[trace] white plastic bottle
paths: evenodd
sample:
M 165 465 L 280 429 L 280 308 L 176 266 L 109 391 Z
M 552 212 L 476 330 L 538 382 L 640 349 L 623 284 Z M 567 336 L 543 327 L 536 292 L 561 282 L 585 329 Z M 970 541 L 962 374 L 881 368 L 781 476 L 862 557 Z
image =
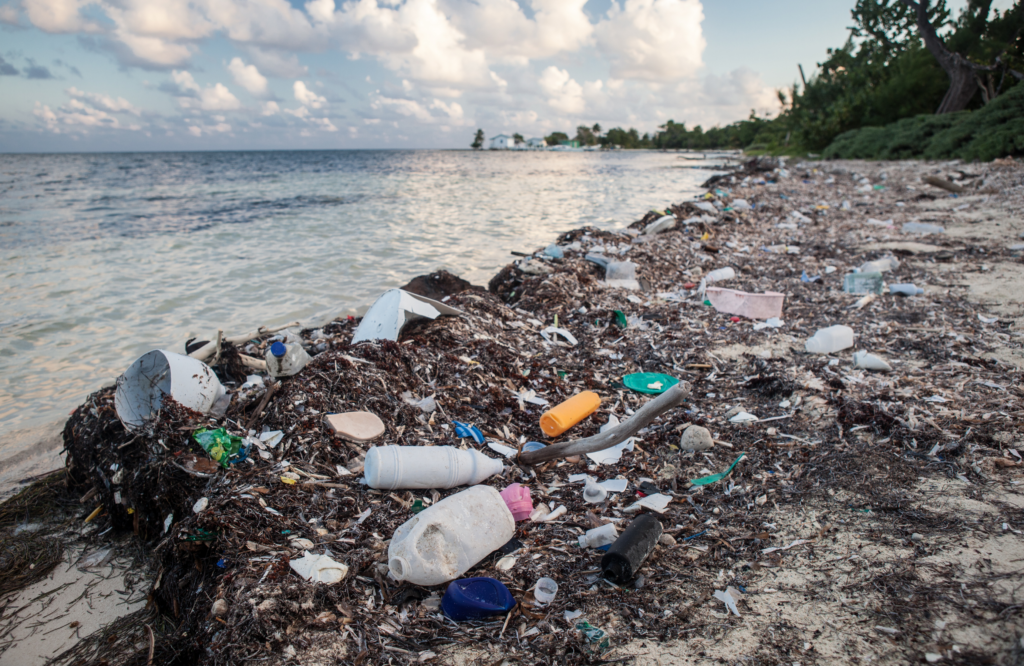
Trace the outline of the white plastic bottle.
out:
M 514 518 L 497 490 L 489 486 L 477 485 L 444 499 L 413 517 L 395 530 L 388 551 L 388 562 L 391 575 L 399 581 L 408 581 L 417 585 L 438 585 L 459 577 L 489 554 L 511 540 L 515 531 Z
M 849 348 L 853 346 L 854 337 L 852 328 L 841 325 L 835 325 L 817 331 L 805 344 L 806 351 L 810 353 L 827 354 Z
M 419 446 L 383 446 L 370 448 L 365 457 L 364 468 L 367 484 L 373 489 L 445 489 L 463 485 L 474 485 L 482 482 L 491 476 L 503 472 L 503 462 L 493 459 L 473 449 L 463 450 L 448 446 L 423 447 Z
M 698 290 L 700 294 L 704 293 L 707 287 L 723 281 L 734 279 L 736 275 L 734 269 L 730 267 L 725 267 L 710 271 L 701 281 Z
M 276 340 L 268 349 L 265 356 L 269 373 L 274 377 L 284 377 L 294 375 L 301 371 L 311 359 L 299 343 L 285 344 Z
M 618 537 L 617 527 L 612 522 L 599 527 L 588 530 L 584 535 L 580 535 L 578 539 L 580 547 L 585 548 L 596 548 L 613 543 Z

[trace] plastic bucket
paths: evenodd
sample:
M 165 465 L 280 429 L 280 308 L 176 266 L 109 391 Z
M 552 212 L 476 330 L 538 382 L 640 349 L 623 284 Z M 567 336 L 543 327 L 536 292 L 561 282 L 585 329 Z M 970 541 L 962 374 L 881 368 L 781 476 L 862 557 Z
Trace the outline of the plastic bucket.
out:
M 189 357 L 163 350 L 155 350 L 142 355 L 118 378 L 115 396 L 115 406 L 118 417 L 128 429 L 138 428 L 154 416 L 163 404 L 164 398 L 169 396 L 184 407 L 202 413 L 208 413 L 225 391 L 215 374 L 205 363 Z

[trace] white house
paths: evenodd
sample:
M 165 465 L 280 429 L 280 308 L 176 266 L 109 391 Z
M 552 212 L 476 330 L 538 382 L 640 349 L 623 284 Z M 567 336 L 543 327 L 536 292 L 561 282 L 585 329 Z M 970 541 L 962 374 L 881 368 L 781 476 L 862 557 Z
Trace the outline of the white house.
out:
M 494 150 L 515 149 L 515 141 L 513 137 L 501 134 L 490 138 L 490 149 Z
M 527 144 L 530 148 L 545 148 L 547 145 L 546 140 L 543 138 L 536 137 L 528 139 Z

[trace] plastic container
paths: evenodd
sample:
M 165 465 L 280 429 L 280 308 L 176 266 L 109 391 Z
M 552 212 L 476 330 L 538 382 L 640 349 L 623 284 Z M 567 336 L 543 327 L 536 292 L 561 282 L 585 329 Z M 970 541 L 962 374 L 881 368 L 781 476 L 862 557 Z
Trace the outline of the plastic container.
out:
M 934 224 L 915 222 L 905 222 L 902 227 L 902 232 L 907 233 L 922 234 L 927 235 L 944 233 L 944 227 Z
M 843 287 L 843 292 L 851 294 L 881 294 L 883 290 L 883 277 L 881 272 L 863 272 L 847 274 L 844 278 Z
M 476 450 L 462 450 L 448 446 L 421 447 L 417 446 L 383 446 L 370 448 L 365 457 L 364 469 L 367 486 L 376 489 L 445 489 L 465 485 L 475 485 L 503 471 L 503 461 L 490 458 Z
M 654 549 L 663 531 L 661 523 L 650 514 L 643 514 L 634 519 L 613 544 L 602 558 L 601 565 L 603 576 L 622 586 L 633 580 L 642 564 Z
M 190 357 L 163 350 L 153 350 L 141 356 L 116 380 L 115 409 L 120 420 L 130 430 L 141 426 L 157 413 L 168 396 L 183 406 L 201 413 L 208 413 L 225 392 L 223 387 L 212 370 L 203 362 Z
M 477 620 L 508 612 L 515 606 L 516 602 L 509 590 L 498 580 L 485 577 L 477 577 L 454 581 L 449 585 L 441 602 L 442 611 L 451 619 L 457 621 Z
M 867 273 L 877 272 L 882 273 L 894 270 L 899 267 L 900 263 L 896 257 L 888 256 L 880 259 L 864 263 L 856 272 Z
M 806 351 L 810 353 L 827 354 L 853 347 L 854 335 L 851 327 L 840 325 L 835 325 L 830 327 L 818 330 L 805 344 Z
M 534 597 L 537 602 L 543 604 L 549 604 L 554 600 L 557 594 L 558 588 L 557 582 L 550 578 L 542 577 L 536 583 L 534 589 Z
M 586 503 L 590 503 L 597 504 L 605 501 L 608 493 L 606 489 L 597 483 L 595 480 L 588 478 L 587 482 L 583 490 L 583 498 Z
M 596 393 L 589 391 L 583 391 L 549 410 L 540 417 L 540 428 L 550 437 L 555 437 L 561 434 L 595 412 L 600 405 L 601 399 Z
M 600 548 L 614 543 L 618 536 L 618 531 L 614 523 L 609 523 L 589 530 L 578 538 L 580 547 L 585 548 Z
M 515 521 L 528 520 L 533 510 L 533 504 L 531 498 L 530 489 L 517 483 L 510 485 L 499 493 L 512 514 Z
M 752 319 L 762 319 L 781 318 L 785 294 L 776 292 L 750 293 L 729 289 L 714 287 L 707 287 L 706 292 L 706 298 L 718 312 L 740 316 Z
M 417 585 L 437 585 L 456 579 L 488 555 L 505 544 L 515 535 L 515 520 L 498 491 L 489 486 L 477 485 L 446 498 L 416 515 L 395 530 L 388 551 L 388 562 L 391 575 L 397 580 L 410 582 Z
M 923 294 L 924 290 L 911 283 L 906 283 L 904 284 L 897 284 L 889 285 L 889 293 L 906 296 L 914 296 Z
M 302 370 L 308 362 L 310 358 L 301 345 L 297 343 L 288 344 L 278 341 L 272 344 L 265 354 L 268 370 L 272 377 L 282 377 L 293 376 Z

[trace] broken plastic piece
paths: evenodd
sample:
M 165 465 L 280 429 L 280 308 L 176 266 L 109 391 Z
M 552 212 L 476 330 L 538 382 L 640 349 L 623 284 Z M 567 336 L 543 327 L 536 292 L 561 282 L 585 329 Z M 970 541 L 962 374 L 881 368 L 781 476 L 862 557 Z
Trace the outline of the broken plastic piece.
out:
M 710 287 L 706 291 L 706 297 L 718 312 L 746 317 L 750 319 L 765 319 L 781 317 L 785 295 L 777 292 L 750 293 L 729 289 Z
M 863 272 L 861 273 L 852 273 L 844 276 L 843 291 L 850 294 L 881 294 L 883 289 L 883 277 L 881 272 Z
M 478 444 L 483 444 L 485 440 L 481 431 L 474 425 L 454 421 L 452 422 L 455 427 L 455 432 L 457 437 L 462 438 L 470 437 Z
M 514 520 L 518 522 L 529 518 L 533 510 L 530 489 L 514 482 L 499 493 L 513 515 Z
M 624 452 L 633 450 L 635 438 L 631 437 L 614 446 L 602 450 L 590 452 L 586 454 L 588 458 L 599 464 L 617 464 Z M 608 422 L 600 428 L 600 433 L 619 426 L 619 420 L 613 413 L 609 418 Z
M 346 565 L 336 561 L 326 555 L 314 555 L 306 550 L 303 557 L 289 562 L 291 568 L 300 576 L 309 582 L 324 583 L 329 585 L 338 583 L 345 578 L 350 568 Z
M 243 461 L 247 458 L 250 448 L 248 442 L 240 437 L 231 435 L 223 428 L 212 430 L 201 428 L 193 432 L 193 439 L 209 454 L 211 458 L 226 469 L 232 465 Z
M 546 577 L 541 577 L 536 583 L 534 589 L 534 597 L 539 604 L 549 604 L 554 600 L 557 594 L 558 588 L 557 582 L 550 578 Z
M 325 417 L 325 423 L 333 434 L 344 439 L 358 443 L 371 441 L 381 436 L 385 431 L 385 426 L 379 417 L 372 413 L 363 411 L 357 411 L 338 414 L 330 414 Z
M 856 367 L 869 370 L 889 372 L 893 369 L 888 363 L 879 357 L 866 351 L 858 351 L 853 354 L 853 360 Z
M 735 467 L 746 455 L 745 453 L 740 453 L 736 460 L 723 472 L 704 477 L 697 479 L 691 479 L 691 483 L 694 485 L 699 486 L 711 484 L 723 479 L 729 475 Z
M 622 381 L 626 387 L 638 392 L 648 394 L 660 394 L 679 382 L 679 380 L 668 375 L 657 373 L 633 373 L 623 377 Z
M 351 344 L 355 344 L 369 340 L 386 340 L 397 341 L 402 328 L 408 323 L 422 317 L 433 319 L 443 315 L 462 316 L 463 312 L 437 301 L 398 289 L 391 289 L 382 294 L 365 314 L 354 335 Z
M 736 605 L 736 601 L 741 593 L 733 587 L 730 586 L 724 591 L 715 590 L 714 597 L 724 603 L 728 611 L 739 617 L 741 616 Z

